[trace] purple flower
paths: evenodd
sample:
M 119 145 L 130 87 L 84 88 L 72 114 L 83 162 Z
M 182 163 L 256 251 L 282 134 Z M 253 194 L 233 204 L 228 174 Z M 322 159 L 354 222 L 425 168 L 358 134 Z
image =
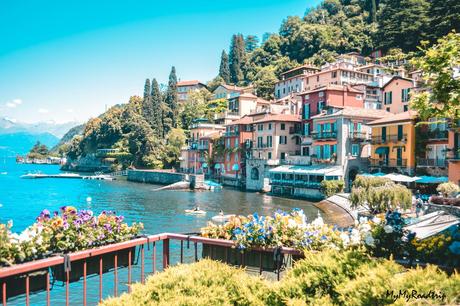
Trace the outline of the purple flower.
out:
M 104 223 L 104 229 L 110 233 L 112 232 L 112 228 L 110 224 L 106 223 L 105 225 Z

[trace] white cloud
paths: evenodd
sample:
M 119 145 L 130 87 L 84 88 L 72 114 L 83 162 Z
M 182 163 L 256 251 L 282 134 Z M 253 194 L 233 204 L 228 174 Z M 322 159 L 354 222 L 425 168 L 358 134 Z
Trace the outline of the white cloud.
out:
M 67 109 L 66 108 L 66 112 L 68 113 L 72 113 L 75 111 L 71 108 Z
M 44 114 L 49 113 L 49 110 L 48 109 L 40 108 L 38 109 L 38 113 Z
M 5 106 L 6 105 L 9 108 L 13 108 L 17 107 L 17 106 L 22 104 L 22 100 L 20 99 L 14 99 L 14 100 L 6 102 Z

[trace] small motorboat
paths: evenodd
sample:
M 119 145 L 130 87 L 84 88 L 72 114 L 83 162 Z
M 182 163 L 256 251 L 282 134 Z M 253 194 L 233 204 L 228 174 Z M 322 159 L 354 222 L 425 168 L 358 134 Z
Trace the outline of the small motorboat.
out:
M 229 214 L 227 215 L 217 215 L 212 217 L 211 220 L 215 222 L 217 222 L 224 223 L 228 221 L 233 217 L 235 217 L 235 214 Z
M 200 210 L 190 209 L 186 209 L 188 210 L 185 210 L 186 215 L 187 214 L 202 215 L 206 214 L 206 211 Z

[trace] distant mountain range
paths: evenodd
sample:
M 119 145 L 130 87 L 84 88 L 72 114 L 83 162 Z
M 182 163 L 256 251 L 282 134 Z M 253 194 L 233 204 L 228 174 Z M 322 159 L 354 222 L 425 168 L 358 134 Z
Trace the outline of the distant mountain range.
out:
M 38 140 L 49 148 L 51 148 L 58 144 L 60 139 L 71 129 L 80 124 L 77 122 L 57 123 L 53 122 L 47 122 L 29 123 L 19 122 L 6 118 L 0 118 L 0 156 L 14 156 L 18 154 L 26 154 Z

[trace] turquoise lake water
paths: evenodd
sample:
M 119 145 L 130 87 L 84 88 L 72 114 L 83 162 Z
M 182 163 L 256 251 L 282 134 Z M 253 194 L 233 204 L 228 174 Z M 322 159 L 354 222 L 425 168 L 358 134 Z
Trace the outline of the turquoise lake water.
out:
M 30 225 L 44 208 L 53 211 L 64 205 L 71 205 L 79 209 L 91 209 L 97 213 L 103 210 L 113 210 L 126 217 L 127 222 L 139 221 L 144 223 L 146 234 L 153 234 L 167 232 L 185 233 L 198 232 L 215 215 L 222 209 L 225 214 L 250 214 L 256 212 L 262 215 L 271 215 L 276 209 L 290 210 L 297 207 L 303 209 L 310 220 L 317 216 L 319 210 L 307 201 L 281 198 L 259 193 L 243 192 L 228 188 L 214 192 L 168 191 L 152 191 L 159 186 L 129 182 L 124 180 L 108 181 L 69 179 L 21 179 L 20 176 L 32 171 L 39 171 L 49 174 L 61 172 L 58 166 L 16 164 L 14 159 L 0 159 L 0 222 L 4 223 L 13 219 L 13 230 L 18 232 Z M 98 294 L 98 278 L 94 277 L 88 281 L 88 299 L 89 305 L 97 304 Z M 61 305 L 65 302 L 64 287 L 57 282 L 53 286 L 51 297 L 53 305 Z M 71 284 L 71 305 L 81 305 L 82 282 Z M 109 295 L 113 290 L 113 273 L 106 273 L 104 277 L 104 295 Z M 206 216 L 185 215 L 183 210 L 192 208 L 197 205 L 207 212 Z M 46 294 L 42 292 L 31 296 L 31 305 L 44 305 Z M 25 300 L 22 296 L 9 301 L 8 305 L 23 305 Z M 172 257 L 177 258 L 179 245 L 172 243 Z M 133 269 L 133 280 L 139 280 L 139 266 Z M 126 277 L 126 269 L 120 269 L 120 278 Z M 152 261 L 146 257 L 146 265 L 151 267 Z M 120 286 L 119 292 L 126 291 L 126 286 Z M 89 203 L 87 197 L 92 199 Z

